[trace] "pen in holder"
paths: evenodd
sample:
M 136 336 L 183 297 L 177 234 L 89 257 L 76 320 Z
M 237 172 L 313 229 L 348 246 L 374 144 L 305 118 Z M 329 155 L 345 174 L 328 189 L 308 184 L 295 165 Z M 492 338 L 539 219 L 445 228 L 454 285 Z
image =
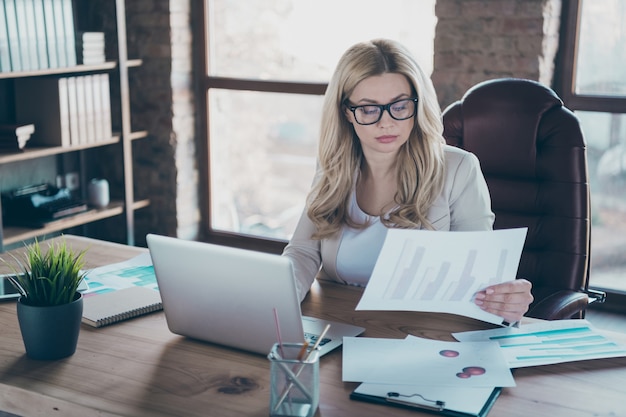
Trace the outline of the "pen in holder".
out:
M 270 362 L 270 416 L 282 416 L 309 417 L 314 415 L 319 403 L 319 352 L 316 348 L 302 354 L 304 343 L 276 343 L 268 355 Z

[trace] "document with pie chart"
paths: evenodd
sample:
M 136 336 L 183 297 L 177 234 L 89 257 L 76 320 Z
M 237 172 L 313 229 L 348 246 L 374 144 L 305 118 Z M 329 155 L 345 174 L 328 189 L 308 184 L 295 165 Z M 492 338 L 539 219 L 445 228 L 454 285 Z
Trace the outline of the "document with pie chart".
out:
M 389 229 L 382 249 L 375 265 L 373 272 L 356 310 L 423 311 L 457 314 L 500 325 L 508 325 L 502 318 L 482 310 L 473 302 L 473 295 L 487 286 L 515 279 L 527 231 L 526 227 L 488 231 L 457 231 L 451 232 L 419 230 Z

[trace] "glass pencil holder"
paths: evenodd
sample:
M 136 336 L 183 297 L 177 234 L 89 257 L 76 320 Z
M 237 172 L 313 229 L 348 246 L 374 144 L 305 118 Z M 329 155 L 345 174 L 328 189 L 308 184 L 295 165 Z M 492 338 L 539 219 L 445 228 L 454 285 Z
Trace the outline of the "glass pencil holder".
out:
M 309 351 L 304 343 L 285 343 L 281 344 L 275 343 L 268 355 L 270 363 L 270 416 L 310 417 L 314 415 L 319 403 L 319 350 Z

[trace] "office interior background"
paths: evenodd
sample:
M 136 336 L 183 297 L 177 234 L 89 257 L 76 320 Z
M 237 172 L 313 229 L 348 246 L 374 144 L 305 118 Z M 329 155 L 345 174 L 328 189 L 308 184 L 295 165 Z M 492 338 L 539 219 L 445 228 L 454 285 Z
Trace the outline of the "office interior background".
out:
M 133 130 L 147 130 L 149 137 L 133 143 L 134 192 L 138 199 L 149 199 L 149 206 L 134 213 L 134 243 L 144 246 L 147 232 L 277 252 L 283 248 L 301 213 L 314 170 L 317 134 L 324 88 L 341 53 L 353 43 L 377 37 L 394 37 L 411 49 L 434 82 L 442 109 L 458 99 L 472 86 L 487 79 L 510 77 L 533 79 L 553 88 L 580 119 L 587 138 L 592 198 L 592 265 L 590 286 L 608 290 L 608 307 L 626 309 L 626 61 L 626 0 L 433 0 L 343 1 L 259 0 L 142 0 L 126 2 L 128 58 L 142 60 L 142 65 L 129 71 Z M 125 223 L 122 216 L 88 225 L 88 235 L 125 243 Z M 113 187 L 123 178 L 120 154 L 103 148 L 88 154 L 87 158 L 110 161 L 107 176 Z M 99 5 L 82 13 L 105 26 L 115 27 L 114 1 L 92 0 Z M 17 171 L 2 175 L 19 176 L 42 170 L 28 162 Z M 117 42 L 115 30 L 106 33 L 107 49 Z

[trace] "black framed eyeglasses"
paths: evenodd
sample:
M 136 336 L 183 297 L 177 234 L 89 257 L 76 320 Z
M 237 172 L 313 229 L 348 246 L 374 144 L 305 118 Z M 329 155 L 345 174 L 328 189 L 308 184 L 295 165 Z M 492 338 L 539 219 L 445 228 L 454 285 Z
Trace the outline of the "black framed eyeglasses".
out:
M 418 98 L 403 99 L 399 100 L 383 105 L 377 105 L 373 104 L 354 106 L 347 105 L 348 108 L 354 115 L 356 122 L 361 125 L 369 125 L 377 123 L 382 117 L 384 111 L 387 110 L 391 117 L 396 120 L 405 120 L 411 118 L 416 114 Z

